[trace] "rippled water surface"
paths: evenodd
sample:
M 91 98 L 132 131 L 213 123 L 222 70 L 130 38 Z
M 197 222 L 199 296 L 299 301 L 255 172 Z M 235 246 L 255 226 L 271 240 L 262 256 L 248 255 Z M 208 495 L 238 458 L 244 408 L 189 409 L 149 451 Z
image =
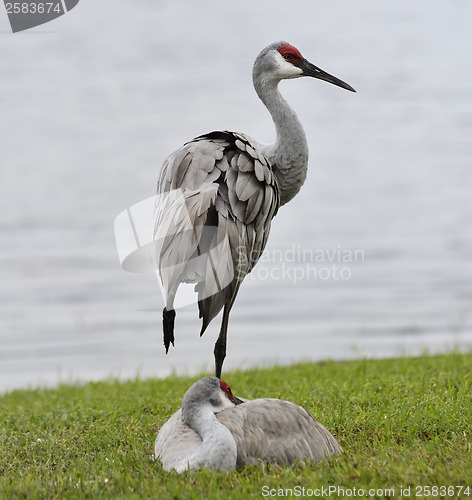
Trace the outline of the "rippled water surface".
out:
M 294 0 L 288 12 L 283 2 L 143 2 L 135 5 L 123 0 L 82 1 L 73 11 L 49 24 L 23 33 L 11 34 L 6 15 L 0 11 L 0 166 L 0 389 L 113 376 L 152 376 L 212 369 L 213 345 L 219 326 L 215 320 L 201 340 L 198 336 L 200 325 L 194 306 L 177 312 L 176 347 L 165 357 L 161 336 L 162 301 L 155 276 L 124 273 L 118 264 L 112 221 L 123 209 L 153 195 L 162 159 L 188 139 L 216 128 L 243 131 L 267 143 L 275 138 L 272 122 L 252 90 L 251 69 L 254 57 L 266 44 L 282 38 L 298 46 L 307 58 L 356 87 L 357 95 L 312 79 L 284 82 L 280 88 L 304 124 L 311 151 L 309 177 L 299 196 L 278 212 L 264 257 L 242 287 L 231 317 L 226 368 L 309 359 L 385 356 L 472 347 L 472 59 L 471 2 L 360 1 L 333 5 L 318 1 Z

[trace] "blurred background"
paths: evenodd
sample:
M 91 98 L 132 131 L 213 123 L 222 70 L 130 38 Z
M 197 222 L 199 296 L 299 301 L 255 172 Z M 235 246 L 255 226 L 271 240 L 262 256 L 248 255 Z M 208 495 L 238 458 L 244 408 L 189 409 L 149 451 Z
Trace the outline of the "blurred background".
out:
M 305 128 L 311 153 L 308 179 L 298 197 L 281 209 L 273 223 L 266 255 L 242 286 L 231 316 L 226 369 L 307 360 L 392 356 L 472 348 L 472 58 L 471 3 L 463 0 L 447 4 L 438 0 L 327 2 L 317 0 L 216 2 L 81 0 L 75 9 L 51 23 L 12 35 L 6 14 L 0 6 L 0 344 L 0 392 L 13 388 L 110 377 L 163 376 L 172 373 L 191 374 L 203 369 L 213 370 L 213 345 L 219 329 L 218 317 L 200 340 L 197 306 L 177 311 L 175 348 L 165 355 L 161 330 L 162 299 L 155 275 L 128 274 L 120 268 L 113 231 L 114 217 L 131 205 L 154 195 L 159 168 L 166 156 L 193 137 L 217 128 L 244 132 L 263 142 L 273 142 L 275 134 L 271 119 L 252 89 L 252 63 L 261 49 L 273 41 L 286 40 L 298 47 L 307 59 L 357 88 L 357 95 L 310 78 L 281 83 L 281 91 L 298 114 Z

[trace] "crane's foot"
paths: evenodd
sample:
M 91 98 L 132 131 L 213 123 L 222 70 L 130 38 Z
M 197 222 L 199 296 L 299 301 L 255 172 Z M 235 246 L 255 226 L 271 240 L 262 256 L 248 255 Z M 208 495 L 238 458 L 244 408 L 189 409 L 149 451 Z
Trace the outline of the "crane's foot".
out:
M 174 323 L 176 314 L 175 310 L 168 311 L 165 307 L 163 310 L 163 333 L 164 345 L 166 349 L 166 353 L 167 355 L 169 348 L 171 342 L 174 347 Z

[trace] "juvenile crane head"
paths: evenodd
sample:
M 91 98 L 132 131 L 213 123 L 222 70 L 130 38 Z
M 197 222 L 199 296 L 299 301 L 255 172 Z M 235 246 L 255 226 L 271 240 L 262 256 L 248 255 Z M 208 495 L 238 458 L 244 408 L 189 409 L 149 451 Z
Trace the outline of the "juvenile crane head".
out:
M 319 79 L 356 93 L 354 88 L 348 84 L 314 65 L 304 58 L 298 49 L 286 42 L 277 42 L 265 48 L 259 55 L 254 63 L 253 76 L 255 86 L 258 81 L 263 85 L 266 83 L 276 84 L 283 79 L 290 79 L 306 76 Z
M 205 377 L 196 382 L 189 388 L 184 396 L 182 403 L 182 419 L 185 423 L 189 424 L 201 408 L 205 407 L 209 407 L 214 414 L 225 409 L 241 403 L 242 401 L 233 395 L 230 388 L 227 383 L 221 381 L 216 377 Z

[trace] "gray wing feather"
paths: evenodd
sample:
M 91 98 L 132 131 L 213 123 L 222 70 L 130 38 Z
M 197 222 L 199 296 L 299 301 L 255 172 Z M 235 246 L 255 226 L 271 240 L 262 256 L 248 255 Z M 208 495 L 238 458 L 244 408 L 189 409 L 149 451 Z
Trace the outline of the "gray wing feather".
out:
M 260 190 L 260 183 L 257 179 L 251 171 L 251 173 L 239 172 L 235 187 L 237 196 L 241 201 L 245 202 Z
M 264 181 L 265 176 L 265 172 L 263 164 L 257 159 L 254 162 L 254 169 L 256 177 L 260 182 Z
M 235 439 L 238 451 L 237 465 L 247 464 L 257 464 L 260 460 L 271 463 L 287 464 L 299 459 L 321 460 L 334 453 L 342 451 L 340 446 L 328 430 L 301 407 L 291 402 L 271 399 L 261 399 L 249 401 L 228 410 L 224 410 L 217 415 L 218 420 L 229 428 Z
M 167 304 L 172 303 L 177 287 L 181 282 L 194 281 L 198 279 L 199 270 L 195 267 L 200 264 L 194 260 L 190 265 L 189 261 L 198 254 L 198 248 L 201 242 L 202 231 L 209 207 L 215 202 L 218 186 L 212 183 L 204 185 L 200 190 L 187 190 L 180 192 L 172 191 L 168 193 L 164 193 L 157 199 L 162 206 L 156 207 L 156 218 L 154 239 L 156 243 L 156 249 L 158 253 L 158 265 L 160 277 L 164 288 L 167 293 Z M 172 217 L 167 216 L 172 213 Z

